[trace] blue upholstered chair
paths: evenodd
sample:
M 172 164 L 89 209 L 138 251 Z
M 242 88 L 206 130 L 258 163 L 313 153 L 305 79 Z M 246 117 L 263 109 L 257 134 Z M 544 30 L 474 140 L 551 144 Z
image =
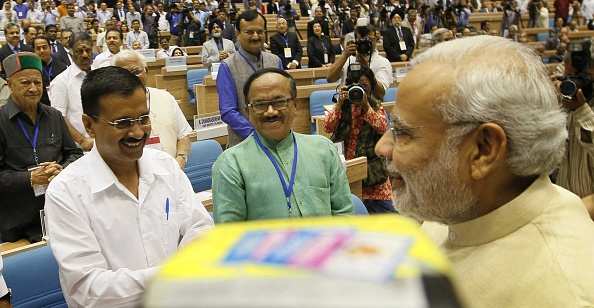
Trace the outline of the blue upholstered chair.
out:
M 396 96 L 398 89 L 393 87 L 386 89 L 385 94 L 383 100 L 385 102 L 392 102 L 396 100 Z
M 327 79 L 323 78 L 324 79 L 318 79 L 314 80 L 314 85 L 328 84 L 326 83 L 328 83 Z
M 193 141 L 191 152 L 189 156 L 184 170 L 190 181 L 195 192 L 205 191 L 211 189 L 212 185 L 212 166 L 218 157 L 223 151 L 221 146 L 216 140 L 203 140 L 194 142 Z
M 45 245 L 40 247 L 35 248 L 3 257 L 4 266 L 3 275 L 9 287 L 12 291 L 12 303 L 14 308 L 28 308 L 51 307 L 55 308 L 59 307 L 67 308 L 60 285 L 59 280 L 58 266 L 49 246 Z
M 368 215 L 368 212 L 364 204 L 363 203 L 356 195 L 352 194 L 351 193 L 351 198 L 354 210 L 354 214 L 357 215 Z
M 324 105 L 332 104 L 332 98 L 336 91 L 334 90 L 320 90 L 318 91 L 314 91 L 310 94 L 309 99 L 309 104 L 310 116 L 320 115 L 324 115 Z M 311 122 L 311 134 L 316 134 L 315 128 L 315 124 Z
M 196 84 L 200 84 L 202 83 L 205 76 L 209 73 L 208 69 L 191 69 L 187 71 L 187 83 L 188 97 L 189 101 L 192 105 L 196 103 L 196 97 L 194 91 L 194 85 Z

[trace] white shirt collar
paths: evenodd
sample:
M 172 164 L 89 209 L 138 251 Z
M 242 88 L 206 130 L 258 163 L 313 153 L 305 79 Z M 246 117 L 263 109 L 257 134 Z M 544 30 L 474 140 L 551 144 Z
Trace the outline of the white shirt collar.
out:
M 89 166 L 88 170 L 92 170 L 93 176 L 89 176 L 89 185 L 93 194 L 100 192 L 111 186 L 116 184 L 117 178 L 109 166 L 105 162 L 97 149 L 97 145 L 94 145 L 90 152 L 86 155 Z M 152 163 L 151 159 L 147 157 L 147 151 L 153 151 L 145 148 L 142 156 L 138 161 L 140 180 L 150 185 L 154 180 L 156 176 L 165 176 L 171 173 L 161 165 Z

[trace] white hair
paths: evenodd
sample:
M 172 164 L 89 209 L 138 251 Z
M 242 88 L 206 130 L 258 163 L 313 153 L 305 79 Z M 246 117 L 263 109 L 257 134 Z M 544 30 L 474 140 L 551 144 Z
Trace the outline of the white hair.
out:
M 441 43 L 414 58 L 412 65 L 430 61 L 451 66 L 454 82 L 451 89 L 438 97 L 442 104 L 435 104 L 445 123 L 495 123 L 502 127 L 506 134 L 508 142 L 507 163 L 512 173 L 518 176 L 529 176 L 547 174 L 557 167 L 563 157 L 567 133 L 566 124 L 567 116 L 561 109 L 556 91 L 540 59 L 527 47 L 503 38 L 491 36 L 477 36 Z
M 119 63 L 127 61 L 133 61 L 138 63 L 142 65 L 142 67 L 146 68 L 147 66 L 146 62 L 145 57 L 136 51 L 131 49 L 124 49 L 119 52 L 111 58 L 111 65 L 114 66 L 118 66 L 118 62 Z

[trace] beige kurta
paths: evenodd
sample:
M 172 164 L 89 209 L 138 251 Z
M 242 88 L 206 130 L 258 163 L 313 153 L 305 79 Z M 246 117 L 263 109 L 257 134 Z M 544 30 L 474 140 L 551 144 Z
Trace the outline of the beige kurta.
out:
M 545 175 L 537 180 L 522 194 L 507 204 L 488 214 L 471 221 L 451 226 L 442 247 L 452 262 L 458 283 L 471 307 L 520 308 L 594 307 L 594 224 L 590 219 L 581 201 L 577 196 L 562 188 L 551 183 Z M 429 234 L 436 234 L 435 224 L 430 224 L 423 229 L 429 229 Z

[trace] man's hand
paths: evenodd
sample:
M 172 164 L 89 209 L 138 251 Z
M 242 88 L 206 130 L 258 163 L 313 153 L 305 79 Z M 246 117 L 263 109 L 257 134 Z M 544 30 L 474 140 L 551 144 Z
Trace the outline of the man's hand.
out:
M 62 166 L 54 162 L 47 162 L 40 164 L 39 168 L 35 169 L 36 170 L 31 171 L 31 183 L 35 185 L 44 185 L 49 184 L 50 181 L 62 171 Z
M 288 69 L 295 69 L 297 68 L 297 64 L 296 64 L 293 62 L 292 62 L 288 64 Z
M 94 141 L 92 138 L 85 138 L 81 144 L 80 142 L 80 145 L 83 151 L 90 151 L 92 149 Z
M 221 61 L 227 58 L 230 55 L 225 51 L 223 51 L 219 53 L 219 60 Z
M 355 56 L 357 53 L 357 46 L 356 42 L 352 41 L 348 42 L 344 51 L 344 53 L 348 56 Z
M 576 95 L 570 99 L 562 99 L 562 102 L 564 106 L 568 109 L 572 111 L 577 109 L 586 103 L 586 99 L 581 89 L 578 89 Z
M 403 61 L 407 61 L 408 59 L 408 58 L 406 54 L 401 54 L 400 56 L 400 60 Z

